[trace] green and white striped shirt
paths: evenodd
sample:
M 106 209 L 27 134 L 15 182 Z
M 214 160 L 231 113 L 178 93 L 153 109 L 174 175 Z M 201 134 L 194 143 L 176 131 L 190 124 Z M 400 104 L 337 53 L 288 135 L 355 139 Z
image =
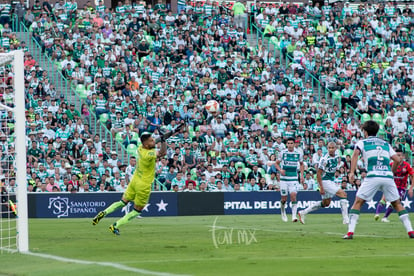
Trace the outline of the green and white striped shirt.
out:
M 298 181 L 298 164 L 303 162 L 303 156 L 299 151 L 295 150 L 291 152 L 289 150 L 285 149 L 286 150 L 281 151 L 279 155 L 278 159 L 280 162 L 280 168 L 286 172 L 284 176 L 280 176 L 281 181 Z
M 322 180 L 327 180 L 334 181 L 335 179 L 335 172 L 339 169 L 338 158 L 340 158 L 336 155 L 334 156 L 330 156 L 329 154 L 325 154 L 320 160 L 318 166 L 318 168 L 324 171 L 323 175 L 322 176 Z
M 390 164 L 390 160 L 392 156 L 396 154 L 395 152 L 389 143 L 377 137 L 368 137 L 367 139 L 361 140 L 357 142 L 356 147 L 358 149 L 361 151 L 364 162 L 365 169 L 367 170 L 367 177 L 380 177 L 393 178 L 393 174 L 391 170 Z

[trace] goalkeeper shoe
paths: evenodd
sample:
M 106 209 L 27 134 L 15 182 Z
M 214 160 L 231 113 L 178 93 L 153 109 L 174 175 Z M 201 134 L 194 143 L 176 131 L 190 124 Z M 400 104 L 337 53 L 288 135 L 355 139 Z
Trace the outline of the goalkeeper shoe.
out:
M 303 224 L 305 224 L 305 216 L 307 216 L 303 213 L 301 212 L 303 211 L 299 211 L 298 213 L 299 221 Z
M 17 209 L 15 204 L 10 200 L 9 201 L 9 205 L 10 209 L 13 213 L 16 217 L 17 215 Z
M 109 229 L 112 233 L 116 235 L 120 235 L 120 233 L 119 229 L 115 227 L 115 224 L 111 224 L 113 225 L 110 225 Z
M 355 233 L 351 232 L 348 232 L 343 238 L 343 239 L 347 239 L 348 240 L 353 239 L 353 234 Z
M 105 217 L 105 213 L 106 212 L 102 211 L 100 212 L 93 218 L 92 225 L 97 225 L 101 219 Z

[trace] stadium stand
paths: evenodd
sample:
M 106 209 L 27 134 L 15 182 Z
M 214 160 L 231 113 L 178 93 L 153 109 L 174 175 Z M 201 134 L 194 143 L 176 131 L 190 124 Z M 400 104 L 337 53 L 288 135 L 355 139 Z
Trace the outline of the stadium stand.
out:
M 327 141 L 338 143 L 343 169 L 337 172 L 338 185 L 346 184 L 347 189 L 358 189 L 356 183 L 348 183 L 347 177 L 353 146 L 361 136 L 358 125 L 371 118 L 381 124 L 381 135 L 396 147 L 401 147 L 411 161 L 414 126 L 412 118 L 414 67 L 414 28 L 413 11 L 409 5 L 379 4 L 325 4 L 321 7 L 307 3 L 293 4 L 263 3 L 258 1 L 236 20 L 233 14 L 233 2 L 221 5 L 210 1 L 187 2 L 175 16 L 160 2 L 154 6 L 124 1 L 112 10 L 102 5 L 79 7 L 74 0 L 64 4 L 57 2 L 49 12 L 38 3 L 23 13 L 16 6 L 13 31 L 5 21 L 2 27 L 2 51 L 28 45 L 16 39 L 23 28 L 16 23 L 22 22 L 42 52 L 37 58 L 53 60 L 52 68 L 41 68 L 31 54 L 33 47 L 27 48 L 25 64 L 26 74 L 29 190 L 51 191 L 55 185 L 62 191 L 78 192 L 106 190 L 123 192 L 134 170 L 136 149 L 139 144 L 139 134 L 150 129 L 156 136 L 161 125 L 172 130 L 179 122 L 187 122 L 187 130 L 176 137 L 170 138 L 167 158 L 160 160 L 157 166 L 157 180 L 153 188 L 157 190 L 172 190 L 175 185 L 181 190 L 185 190 L 189 182 L 196 184 L 197 189 L 215 190 L 217 182 L 225 183 L 224 188 L 230 190 L 237 183 L 244 190 L 278 190 L 278 173 L 274 165 L 279 151 L 285 148 L 284 139 L 294 136 L 297 149 L 303 151 L 306 166 L 308 190 L 316 189 L 313 180 L 317 162 L 326 149 Z M 215 117 L 205 111 L 204 105 L 210 98 L 220 102 L 221 112 Z M 63 93 L 53 70 L 61 73 L 72 93 Z M 359 180 L 365 176 L 359 163 Z M 107 129 L 104 135 L 97 127 Z

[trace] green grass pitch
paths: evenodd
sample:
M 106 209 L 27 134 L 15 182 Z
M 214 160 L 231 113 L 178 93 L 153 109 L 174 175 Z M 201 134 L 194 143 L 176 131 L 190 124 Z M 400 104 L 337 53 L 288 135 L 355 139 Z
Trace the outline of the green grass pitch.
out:
M 6 253 L 0 254 L 0 275 L 143 275 L 286 275 L 314 275 L 321 273 L 328 275 L 404 275 L 400 273 L 412 272 L 412 262 L 414 258 L 414 240 L 410 240 L 397 216 L 393 213 L 390 224 L 373 221 L 373 215 L 362 214 L 353 240 L 342 240 L 342 236 L 348 231 L 339 214 L 331 215 L 309 214 L 305 225 L 290 222 L 286 223 L 282 222 L 279 215 L 213 216 L 147 218 L 133 220 L 121 229 L 121 236 L 114 236 L 108 229 L 109 224 L 113 222 L 114 218 L 105 218 L 96 226 L 91 226 L 91 219 L 33 219 L 29 220 L 30 230 L 30 251 L 36 253 L 40 253 L 72 259 L 89 261 L 83 264 L 48 259 L 37 256 Z M 129 272 L 125 268 L 133 268 Z

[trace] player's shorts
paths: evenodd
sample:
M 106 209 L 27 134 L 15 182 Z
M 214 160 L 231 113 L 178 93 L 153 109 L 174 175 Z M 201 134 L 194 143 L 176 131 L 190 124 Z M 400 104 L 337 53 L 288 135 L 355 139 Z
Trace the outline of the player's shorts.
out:
M 322 199 L 326 199 L 333 198 L 335 195 L 340 189 L 340 188 L 334 181 L 328 180 L 323 180 L 322 183 L 325 193 L 326 194 L 322 195 L 321 196 Z
M 400 198 L 397 188 L 392 178 L 378 177 L 369 177 L 364 180 L 357 192 L 356 196 L 366 201 L 371 201 L 377 191 L 382 191 L 384 195 L 386 200 L 390 202 L 394 202 Z
M 280 192 L 281 196 L 287 196 L 289 192 L 290 193 L 297 193 L 298 187 L 297 189 L 298 182 L 296 181 L 280 181 Z
M 134 174 L 126 190 L 123 195 L 123 199 L 124 198 L 129 201 L 133 201 L 135 205 L 142 207 L 145 207 L 149 200 L 151 189 L 151 183 L 144 183 L 140 181 L 139 177 Z

